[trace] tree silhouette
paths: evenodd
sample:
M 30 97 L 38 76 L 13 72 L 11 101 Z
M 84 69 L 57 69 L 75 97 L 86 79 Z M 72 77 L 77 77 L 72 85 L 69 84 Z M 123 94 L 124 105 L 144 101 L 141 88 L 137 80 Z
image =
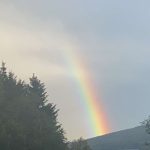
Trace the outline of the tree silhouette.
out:
M 58 113 L 58 109 L 57 111 L 55 104 L 49 103 L 47 94 L 46 89 L 43 83 L 34 75 L 30 80 L 30 84 L 26 84 L 23 80 L 17 80 L 16 76 L 11 72 L 8 73 L 4 62 L 0 69 L 0 149 L 3 150 L 61 150 L 67 150 L 67 144 L 66 139 L 64 135 L 64 131 L 61 126 L 57 119 Z

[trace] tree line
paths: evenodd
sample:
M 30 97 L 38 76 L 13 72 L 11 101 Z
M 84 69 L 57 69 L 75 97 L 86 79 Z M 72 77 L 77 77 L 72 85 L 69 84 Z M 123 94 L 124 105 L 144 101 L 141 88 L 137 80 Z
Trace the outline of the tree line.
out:
M 3 150 L 69 150 L 67 149 L 74 150 L 90 150 L 88 144 L 82 139 L 73 142 L 69 145 L 65 136 L 65 133 L 61 125 L 58 121 L 57 116 L 58 118 L 58 110 L 55 105 L 51 103 L 48 99 L 48 95 L 46 91 L 45 85 L 34 75 L 29 79 L 29 84 L 25 83 L 24 81 L 20 79 L 18 80 L 14 73 L 10 72 L 7 72 L 7 68 L 3 62 L 0 69 L 0 149 Z

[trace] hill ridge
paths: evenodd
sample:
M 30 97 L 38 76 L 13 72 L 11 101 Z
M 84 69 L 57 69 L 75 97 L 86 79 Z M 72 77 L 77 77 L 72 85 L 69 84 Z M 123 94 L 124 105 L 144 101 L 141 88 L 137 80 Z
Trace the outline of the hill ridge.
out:
M 120 150 L 137 149 L 143 149 L 144 146 L 145 148 L 145 142 L 149 141 L 150 139 L 150 135 L 149 135 L 145 132 L 145 128 L 142 126 L 138 126 L 133 128 L 122 130 L 101 136 L 95 137 L 88 139 L 88 142 L 92 149 L 93 150 Z

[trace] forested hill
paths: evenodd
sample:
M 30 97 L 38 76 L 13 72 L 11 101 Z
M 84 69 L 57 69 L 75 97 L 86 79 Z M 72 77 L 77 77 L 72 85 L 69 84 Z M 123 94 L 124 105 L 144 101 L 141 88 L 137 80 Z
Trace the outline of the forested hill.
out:
M 141 149 L 145 148 L 145 143 L 148 141 L 150 141 L 150 135 L 149 135 L 145 132 L 145 128 L 142 126 L 138 127 L 137 127 L 130 129 L 124 130 L 116 132 L 106 135 L 98 137 L 93 138 L 88 140 L 89 145 L 91 146 L 92 150 L 120 150 L 137 149 Z

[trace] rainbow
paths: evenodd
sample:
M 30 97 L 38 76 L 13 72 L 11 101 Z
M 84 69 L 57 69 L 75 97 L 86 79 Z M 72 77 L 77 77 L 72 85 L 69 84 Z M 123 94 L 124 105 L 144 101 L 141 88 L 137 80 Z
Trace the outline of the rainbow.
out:
M 100 103 L 100 98 L 97 96 L 96 89 L 94 89 L 93 83 L 90 78 L 89 73 L 85 68 L 86 68 L 81 58 L 74 53 L 75 51 L 75 49 L 70 50 L 73 47 L 69 47 L 67 51 L 65 48 L 65 56 L 67 53 L 67 60 L 69 65 L 69 69 L 70 69 L 75 79 L 77 84 L 80 89 L 80 95 L 85 107 L 84 109 L 85 109 L 87 116 L 90 120 L 89 121 L 91 136 L 96 136 L 103 135 L 109 132 L 109 127 L 106 114 L 103 109 L 103 105 L 101 104 Z

